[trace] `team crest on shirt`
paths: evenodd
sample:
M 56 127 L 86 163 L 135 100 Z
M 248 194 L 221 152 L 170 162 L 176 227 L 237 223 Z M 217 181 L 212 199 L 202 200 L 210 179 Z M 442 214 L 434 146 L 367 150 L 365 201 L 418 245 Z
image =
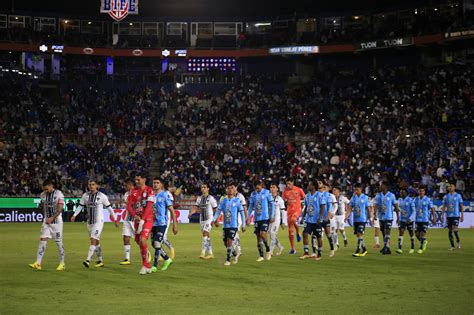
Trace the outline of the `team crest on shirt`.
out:
M 156 200 L 159 202 L 162 202 L 163 199 L 160 197 Z
M 235 201 L 233 204 L 232 202 L 232 206 L 235 207 L 236 205 Z
M 142 198 L 146 198 L 147 196 L 146 192 L 143 192 L 142 194 Z
M 266 198 L 265 197 L 263 194 L 261 197 L 262 200 Z

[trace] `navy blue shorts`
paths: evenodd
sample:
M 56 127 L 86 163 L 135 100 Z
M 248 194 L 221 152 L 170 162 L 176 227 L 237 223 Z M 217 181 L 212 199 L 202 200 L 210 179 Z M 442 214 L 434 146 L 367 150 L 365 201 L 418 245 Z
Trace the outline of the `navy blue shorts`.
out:
M 424 232 L 426 233 L 428 229 L 429 225 L 429 223 L 427 222 L 416 222 L 416 232 Z
M 406 221 L 401 221 L 400 223 L 400 227 L 398 228 L 406 230 L 404 229 L 406 229 L 410 231 L 414 231 L 415 227 L 414 229 L 414 222 L 407 223 Z
M 224 240 L 229 239 L 234 240 L 237 232 L 238 230 L 238 228 L 224 228 L 223 231 L 223 236 Z
M 325 229 L 328 228 L 330 228 L 330 220 L 326 220 L 328 221 L 322 221 L 321 223 L 321 227 Z
M 153 226 L 152 229 L 152 237 L 151 239 L 153 243 L 153 241 L 162 242 L 164 237 L 164 236 L 167 226 L 165 225 L 161 226 Z
M 354 234 L 358 234 L 359 233 L 364 234 L 365 232 L 366 223 L 364 222 L 354 222 L 353 224 L 354 230 Z
M 254 225 L 254 232 L 255 234 L 259 234 L 261 232 L 267 232 L 269 227 L 269 220 L 263 220 L 259 221 L 256 221 Z
M 460 225 L 459 224 L 460 217 L 447 217 L 447 224 L 448 228 L 456 227 Z
M 313 223 L 306 223 L 304 229 L 303 233 L 308 234 L 312 234 L 318 236 L 316 237 L 321 237 L 322 233 L 322 228 L 321 224 Z

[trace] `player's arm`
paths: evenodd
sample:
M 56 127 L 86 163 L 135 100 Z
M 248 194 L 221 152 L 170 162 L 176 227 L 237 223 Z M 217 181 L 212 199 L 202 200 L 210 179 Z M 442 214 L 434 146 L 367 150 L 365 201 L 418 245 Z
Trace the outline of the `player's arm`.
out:
M 270 193 L 269 192 L 267 196 L 267 200 L 268 204 L 270 213 L 269 214 L 270 222 L 273 223 L 275 219 L 275 205 L 272 197 Z
M 411 211 L 408 217 L 408 219 L 407 223 L 414 222 L 415 220 L 416 214 L 415 207 L 415 203 L 414 199 L 412 199 L 409 204 L 410 210 Z
M 46 222 L 47 224 L 51 224 L 58 216 L 62 214 L 64 207 L 64 198 L 62 194 L 58 197 L 58 199 L 55 212 L 52 217 L 49 217 Z
M 396 197 L 392 196 L 394 204 L 394 208 L 397 216 L 397 224 L 400 225 L 400 211 L 399 207 L 398 202 L 395 198 Z
M 199 209 L 198 205 L 199 197 L 196 199 L 196 203 L 192 206 L 190 211 L 188 215 L 188 218 L 192 218 L 190 217 L 195 213 L 197 213 Z
M 446 205 L 445 207 L 446 201 L 446 196 L 444 196 L 442 201 L 441 210 L 441 223 L 445 222 L 444 221 L 444 217 L 446 209 Z
M 250 218 L 254 211 L 254 203 L 253 192 L 249 200 L 248 215 L 246 220 L 246 224 L 249 225 L 250 223 Z
M 75 222 L 75 220 L 78 214 L 84 209 L 85 202 L 85 198 L 84 194 L 81 198 L 80 202 L 75 211 L 73 215 L 70 220 L 72 221 L 70 222 Z
M 281 219 L 281 223 L 280 225 L 283 230 L 284 228 L 284 227 L 288 225 L 287 218 L 287 214 L 284 202 L 283 201 L 280 196 L 280 198 L 277 202 L 279 203 L 279 208 Z
M 110 215 L 111 216 L 112 216 L 114 224 L 116 228 L 119 226 L 119 221 L 118 223 L 117 217 L 115 213 L 112 208 L 107 196 L 105 195 L 104 194 L 105 198 L 103 201 L 103 205 L 105 209 L 106 208 Z
M 464 220 L 464 211 L 463 200 L 461 196 L 459 203 L 460 213 L 460 221 L 463 222 Z
M 135 220 L 137 220 L 137 216 L 136 211 L 133 207 L 133 203 L 132 194 L 129 194 L 128 199 L 127 197 L 126 209 L 127 213 L 129 213 L 131 217 L 135 218 Z M 138 219 L 139 221 L 139 218 Z
M 242 232 L 245 232 L 246 230 L 246 223 L 245 219 L 244 210 L 243 206 L 240 204 L 238 204 L 239 212 L 240 217 L 241 215 L 242 224 L 241 228 Z
M 217 210 L 214 215 L 213 220 L 211 223 L 211 225 L 215 225 L 217 228 L 219 225 L 218 220 L 219 216 L 222 211 L 223 205 L 223 203 L 222 200 L 217 209 Z
M 430 209 L 432 216 L 432 221 L 435 226 L 436 223 L 436 216 L 435 209 L 433 205 L 431 199 L 430 201 Z
M 322 217 L 324 213 L 326 204 L 325 202 L 320 204 L 320 209 L 318 218 L 317 222 L 318 224 L 321 223 L 322 219 L 323 219 Z
M 172 220 L 173 224 L 173 233 L 175 236 L 178 232 L 178 224 L 177 220 L 173 206 L 174 205 L 169 205 L 168 208 L 169 213 L 170 211 L 170 216 Z
M 307 201 L 305 197 L 304 201 L 301 216 L 299 219 L 300 224 L 303 224 L 304 223 L 304 219 L 306 215 L 307 209 Z
M 352 199 L 347 206 L 346 208 L 345 219 L 344 217 L 345 221 L 347 221 L 350 216 L 350 215 L 352 211 Z

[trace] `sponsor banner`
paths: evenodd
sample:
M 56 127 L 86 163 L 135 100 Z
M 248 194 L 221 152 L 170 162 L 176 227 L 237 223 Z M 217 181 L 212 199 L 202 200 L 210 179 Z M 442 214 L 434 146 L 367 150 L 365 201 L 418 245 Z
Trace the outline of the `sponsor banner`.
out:
M 138 0 L 101 0 L 100 13 L 108 13 L 112 18 L 118 22 L 126 18 L 128 14 L 138 14 Z
M 23 222 L 42 222 L 44 218 L 44 214 L 37 209 L 12 208 L 2 208 L 0 211 L 0 223 Z
M 189 217 L 188 219 L 189 211 L 190 210 L 176 210 L 175 208 L 175 215 L 178 221 L 178 223 L 189 223 Z M 125 209 L 114 209 L 114 212 L 117 217 L 117 218 L 121 223 L 125 219 L 127 214 Z M 110 214 L 108 210 L 104 209 L 103 212 L 104 218 L 104 222 L 113 222 L 113 218 Z
M 444 35 L 446 39 L 453 39 L 468 38 L 474 36 L 474 29 L 470 29 L 470 30 L 457 31 L 453 32 L 445 33 L 445 35 Z
M 355 46 L 355 50 L 358 51 L 363 51 L 367 50 L 387 48 L 394 47 L 400 47 L 404 46 L 413 45 L 413 38 L 411 37 L 402 37 L 398 38 L 386 39 L 381 39 L 377 40 L 361 42 L 356 44 Z
M 274 55 L 287 55 L 308 54 L 315 54 L 319 53 L 319 46 L 291 46 L 287 47 L 274 47 L 269 49 L 269 54 Z

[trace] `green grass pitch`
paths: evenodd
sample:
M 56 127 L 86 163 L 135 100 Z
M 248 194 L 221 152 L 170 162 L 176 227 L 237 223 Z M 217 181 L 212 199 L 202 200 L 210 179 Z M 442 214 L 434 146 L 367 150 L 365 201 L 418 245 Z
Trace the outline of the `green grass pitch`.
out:
M 168 271 L 144 276 L 137 275 L 140 268 L 137 245 L 132 245 L 132 266 L 121 266 L 117 263 L 122 259 L 121 227 L 116 230 L 112 224 L 106 224 L 101 239 L 106 267 L 101 269 L 85 269 L 81 263 L 87 254 L 88 240 L 85 223 L 65 223 L 64 229 L 67 271 L 55 272 L 58 261 L 56 244 L 49 240 L 42 271 L 34 271 L 27 266 L 36 259 L 40 224 L 2 224 L 0 231 L 0 314 L 62 314 L 66 313 L 111 314 L 152 314 L 195 313 L 227 314 L 244 313 L 250 314 L 271 313 L 275 314 L 346 313 L 397 313 L 474 314 L 474 230 L 464 230 L 460 232 L 463 248 L 452 252 L 448 251 L 447 230 L 428 230 L 428 251 L 423 254 L 383 256 L 373 249 L 373 229 L 368 229 L 365 239 L 370 248 L 368 256 L 361 258 L 351 257 L 356 239 L 350 234 L 349 247 L 339 249 L 334 258 L 329 258 L 325 242 L 322 261 L 298 260 L 303 244 L 298 244 L 298 256 L 288 256 L 287 231 L 280 231 L 280 237 L 285 247 L 284 255 L 261 263 L 255 262 L 257 255 L 255 236 L 249 231 L 242 234 L 243 255 L 238 265 L 224 267 L 225 250 L 221 240 L 222 228 L 214 228 L 211 234 L 216 259 L 209 261 L 199 260 L 201 239 L 198 224 L 180 225 L 178 236 L 169 236 L 177 252 L 175 262 Z M 392 237 L 395 244 L 397 231 L 392 230 Z M 404 246 L 410 245 L 406 234 Z

